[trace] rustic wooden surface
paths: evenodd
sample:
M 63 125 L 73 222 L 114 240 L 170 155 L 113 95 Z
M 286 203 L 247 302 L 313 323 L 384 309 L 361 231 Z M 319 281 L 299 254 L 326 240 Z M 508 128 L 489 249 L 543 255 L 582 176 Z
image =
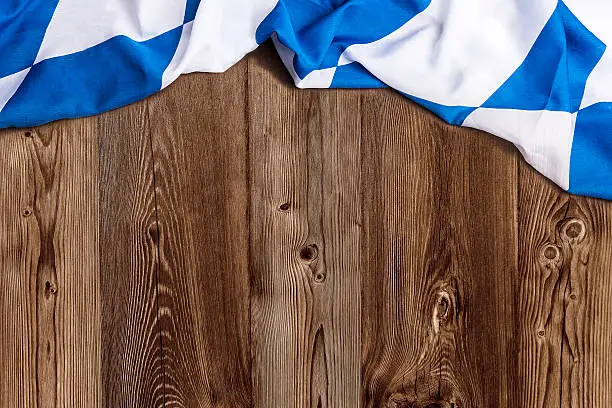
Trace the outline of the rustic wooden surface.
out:
M 270 47 L 264 47 L 222 75 L 195 74 L 182 77 L 169 88 L 145 101 L 91 118 L 63 121 L 33 129 L 0 130 L 0 408 L 43 407 L 368 407 L 412 408 L 527 407 L 608 407 L 612 405 L 612 203 L 565 194 L 526 165 L 512 146 L 478 131 L 451 127 L 390 90 L 296 90 Z

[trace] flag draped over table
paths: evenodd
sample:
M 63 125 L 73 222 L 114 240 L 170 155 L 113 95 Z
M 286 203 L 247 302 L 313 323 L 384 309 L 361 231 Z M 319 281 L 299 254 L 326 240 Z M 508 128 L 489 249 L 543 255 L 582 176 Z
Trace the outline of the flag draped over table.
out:
M 0 5 L 0 127 L 31 126 L 58 119 L 95 114 L 142 99 L 170 84 L 181 74 L 195 71 L 216 72 L 225 70 L 268 38 L 272 38 L 279 54 L 298 87 L 310 88 L 390 86 L 451 123 L 486 130 L 514 143 L 529 163 L 567 191 L 612 199 L 612 51 L 605 46 L 612 43 L 612 0 L 201 0 L 1 0 Z

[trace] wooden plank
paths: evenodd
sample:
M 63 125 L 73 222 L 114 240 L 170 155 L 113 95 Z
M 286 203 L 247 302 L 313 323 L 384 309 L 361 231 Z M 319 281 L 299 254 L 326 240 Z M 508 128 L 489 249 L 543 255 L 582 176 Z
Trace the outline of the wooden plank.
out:
M 162 407 L 164 399 L 164 378 L 162 365 L 161 328 L 159 324 L 157 294 L 158 240 L 153 177 L 153 163 L 147 113 L 147 101 L 104 114 L 99 118 L 100 174 L 100 244 L 102 323 L 102 353 L 103 403 L 105 407 L 141 407 L 145 408 Z
M 0 383 L 0 406 L 23 408 L 35 406 L 37 397 L 36 392 L 36 336 L 35 323 L 31 324 L 35 318 L 32 314 L 36 304 L 36 290 L 32 293 L 30 281 L 33 267 L 28 265 L 33 240 L 26 234 L 28 230 L 23 211 L 25 206 L 30 204 L 27 200 L 31 186 L 30 174 L 28 167 L 29 154 L 26 139 L 23 131 L 11 130 L 3 130 L 0 134 L 0 171 L 2 175 L 0 191 L 0 276 L 2 280 L 0 287 L 0 371 L 3 375 L 3 379 Z
M 295 89 L 271 48 L 265 48 L 249 60 L 249 82 L 251 197 L 252 344 L 253 356 L 253 398 L 255 407 L 358 407 L 360 398 L 360 283 L 359 250 L 361 223 L 360 212 L 360 108 L 358 92 L 331 90 L 323 92 Z
M 165 379 L 165 406 L 170 407 L 251 407 L 249 324 L 247 144 L 246 89 L 246 62 L 242 62 L 221 75 L 192 75 L 181 78 L 168 89 L 150 99 L 152 141 L 155 163 L 156 199 L 159 223 L 159 303 L 163 337 L 163 356 Z
M 0 198 L 0 262 L 3 281 L 0 307 L 2 356 L 0 366 L 3 378 L 0 395 L 0 406 L 99 407 L 101 402 L 100 361 L 100 281 L 98 243 L 98 142 L 93 119 L 65 121 L 28 131 L 4 131 L 0 139 L 0 165 L 3 176 Z
M 438 119 L 391 91 L 377 91 L 366 94 L 362 103 L 363 136 L 364 236 L 362 246 L 363 284 L 363 405 L 370 407 L 491 407 L 515 406 L 508 397 L 510 380 L 514 375 L 511 343 L 513 322 L 514 281 L 516 274 L 516 203 L 517 177 L 516 154 L 510 146 L 476 131 L 447 126 Z
M 515 389 L 514 401 L 520 406 L 549 407 L 606 407 L 612 405 L 612 358 L 612 315 L 609 300 L 612 295 L 612 279 L 609 266 L 612 259 L 611 228 L 612 203 L 572 196 L 545 180 L 523 162 L 520 174 L 520 216 L 519 220 L 520 290 L 518 309 L 519 358 L 517 362 L 521 381 Z

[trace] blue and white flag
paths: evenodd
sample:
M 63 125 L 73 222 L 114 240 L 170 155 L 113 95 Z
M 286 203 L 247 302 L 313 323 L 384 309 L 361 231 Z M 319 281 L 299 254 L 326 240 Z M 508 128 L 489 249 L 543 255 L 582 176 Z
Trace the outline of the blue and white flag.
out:
M 612 0 L 202 0 L 0 0 L 0 128 L 32 126 L 58 119 L 91 115 L 134 102 L 164 88 L 185 72 L 222 72 L 270 37 L 298 87 L 310 88 L 359 87 L 391 87 L 439 115 L 449 123 L 483 129 L 514 143 L 529 163 L 561 187 L 572 192 L 612 199 L 612 53 L 606 44 L 612 44 Z

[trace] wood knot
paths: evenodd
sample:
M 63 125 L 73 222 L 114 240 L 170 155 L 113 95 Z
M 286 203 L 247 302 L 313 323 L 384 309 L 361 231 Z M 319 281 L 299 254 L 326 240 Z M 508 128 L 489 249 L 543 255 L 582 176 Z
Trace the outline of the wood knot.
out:
M 319 283 L 323 283 L 326 279 L 326 274 L 325 267 L 318 262 L 317 261 L 319 257 L 319 250 L 317 244 L 312 244 L 305 246 L 300 250 L 299 255 L 300 258 L 304 263 L 309 264 L 309 268 L 312 274 L 314 282 Z
M 540 256 L 540 262 L 545 266 L 551 268 L 559 267 L 563 261 L 563 255 L 560 249 L 557 245 L 551 244 L 549 243 L 544 246 L 541 251 Z
M 326 279 L 326 274 L 322 272 L 318 272 L 314 274 L 314 281 L 317 283 L 323 283 Z
M 545 247 L 544 252 L 544 257 L 550 260 L 552 260 L 556 259 L 559 255 L 559 251 L 557 247 L 553 245 L 549 245 Z
M 282 212 L 286 212 L 289 211 L 290 207 L 290 203 L 286 202 L 287 203 L 284 203 L 279 206 L 279 210 Z
M 29 138 L 33 137 L 33 135 L 31 131 L 25 131 L 24 134 L 25 137 Z
M 31 207 L 25 207 L 22 211 L 22 216 L 25 217 L 30 217 L 33 213 L 33 211 Z
M 437 306 L 438 310 L 438 315 L 441 320 L 445 320 L 448 316 L 449 303 L 449 299 L 447 294 L 443 294 L 445 295 L 440 296 L 438 300 Z
M 58 289 L 56 284 L 53 282 L 47 281 L 45 284 L 44 293 L 46 298 L 48 299 L 51 295 L 55 295 L 56 294 Z
M 154 242 L 158 242 L 159 240 L 159 228 L 156 222 L 152 222 L 154 223 L 150 224 L 147 230 L 149 236 Z
M 579 243 L 583 240 L 586 234 L 586 226 L 583 220 L 576 218 L 574 218 L 567 221 L 563 226 L 561 231 L 564 237 L 565 237 L 571 242 L 575 242 Z
M 545 335 L 545 330 L 539 330 L 537 333 L 538 336 L 540 337 L 544 337 Z
M 434 332 L 437 333 L 440 331 L 440 328 L 445 326 L 452 320 L 453 314 L 453 295 L 446 290 L 442 290 L 438 292 L 432 318 L 432 323 Z
M 303 261 L 308 262 L 312 262 L 318 258 L 318 248 L 316 244 L 311 244 L 301 249 L 300 253 L 300 257 Z

